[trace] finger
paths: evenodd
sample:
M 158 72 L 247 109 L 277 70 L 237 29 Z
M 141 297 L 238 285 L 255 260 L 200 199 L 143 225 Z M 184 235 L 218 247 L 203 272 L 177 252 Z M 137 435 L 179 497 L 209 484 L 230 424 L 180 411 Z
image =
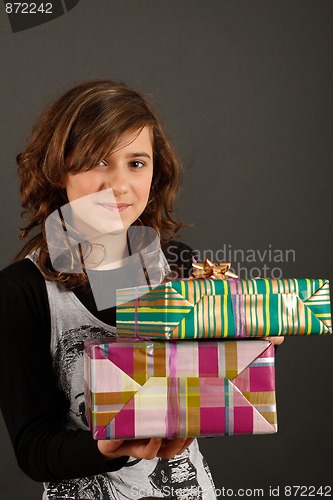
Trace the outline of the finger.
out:
M 175 455 L 179 454 L 179 450 L 180 450 L 184 447 L 185 443 L 187 440 L 184 438 L 178 438 L 171 440 L 168 442 L 166 441 L 164 446 L 160 448 L 160 449 L 157 455 L 158 456 L 162 458 L 169 459 L 173 458 Z
M 147 444 L 146 444 L 142 450 L 142 454 L 141 458 L 149 460 L 155 458 L 160 448 L 162 443 L 162 439 L 160 438 L 151 438 Z
M 123 445 L 124 441 L 125 440 L 98 440 L 97 445 L 99 450 L 105 457 L 115 452 Z
M 276 345 L 280 345 L 285 339 L 285 337 L 283 336 L 266 336 L 262 337 L 251 337 L 251 340 L 268 340 L 272 343 Z
M 191 444 L 194 440 L 194 438 L 188 438 L 185 443 L 183 447 L 179 450 L 178 454 L 181 455 Z
M 279 336 L 277 337 L 270 337 L 270 339 L 269 339 L 272 343 L 276 345 L 280 345 L 285 339 L 284 336 Z
M 156 457 L 159 450 L 162 442 L 162 438 L 153 438 L 149 439 L 144 439 L 142 440 L 138 439 L 125 442 L 122 450 L 124 455 L 129 455 L 136 458 L 140 458 L 144 459 L 149 460 Z

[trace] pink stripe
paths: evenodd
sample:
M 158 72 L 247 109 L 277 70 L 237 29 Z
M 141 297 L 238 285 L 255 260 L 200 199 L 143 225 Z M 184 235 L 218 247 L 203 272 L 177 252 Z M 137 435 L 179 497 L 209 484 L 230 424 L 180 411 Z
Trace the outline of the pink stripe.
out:
M 230 289 L 230 293 L 233 294 L 237 294 L 242 292 L 240 281 L 239 279 L 227 279 Z
M 204 342 L 198 344 L 199 371 L 199 376 L 204 377 L 218 377 L 219 370 L 218 367 L 218 347 L 217 343 L 208 346 L 204 344 L 205 340 Z
M 234 434 L 249 434 L 253 433 L 253 409 L 250 405 L 244 407 L 238 406 L 234 408 Z
M 250 372 L 250 391 L 254 392 L 275 391 L 275 371 L 274 366 L 254 366 L 249 368 Z
M 95 426 L 93 429 L 93 435 L 94 439 L 106 439 L 106 428 L 103 426 Z
M 274 346 L 271 342 L 269 345 L 268 343 L 268 348 L 260 355 L 260 359 L 261 358 L 271 357 L 274 358 L 275 351 Z
M 225 433 L 225 407 L 212 407 L 210 408 L 200 408 L 200 435 L 202 436 L 209 435 L 207 436 L 216 435 L 220 435 Z
M 136 436 L 135 427 L 135 413 L 134 398 L 132 398 L 127 404 L 117 415 L 114 420 L 114 425 L 115 431 L 114 429 L 115 438 L 131 438 Z
M 127 346 L 118 346 L 115 350 L 111 344 L 109 347 L 109 351 L 108 356 L 109 360 L 113 363 L 119 368 L 132 377 L 134 370 L 134 350 L 133 348 L 134 344 L 130 344 Z

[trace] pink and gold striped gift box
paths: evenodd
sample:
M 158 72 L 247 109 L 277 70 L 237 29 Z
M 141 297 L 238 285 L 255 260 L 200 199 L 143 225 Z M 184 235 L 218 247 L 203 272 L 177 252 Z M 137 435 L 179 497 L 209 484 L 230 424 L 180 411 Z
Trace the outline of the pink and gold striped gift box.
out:
M 118 340 L 105 339 L 105 341 L 88 340 L 85 344 L 85 393 L 88 422 L 95 439 L 126 439 L 156 437 L 179 437 L 274 433 L 277 429 L 275 386 L 274 347 L 268 340 L 247 340 L 167 342 Z

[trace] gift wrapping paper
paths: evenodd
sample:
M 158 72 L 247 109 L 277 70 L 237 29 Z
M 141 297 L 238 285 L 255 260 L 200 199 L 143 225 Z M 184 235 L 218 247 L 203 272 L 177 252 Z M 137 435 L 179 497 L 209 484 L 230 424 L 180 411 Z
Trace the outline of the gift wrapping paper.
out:
M 178 437 L 273 433 L 277 431 L 275 386 L 274 347 L 268 340 L 182 341 L 137 341 L 108 339 L 104 341 L 89 340 L 85 342 L 84 361 L 86 414 L 94 439 L 122 439 L 160 437 Z
M 322 279 L 228 279 L 224 280 L 208 279 L 194 279 L 169 282 L 151 289 L 144 287 L 117 290 L 117 334 L 123 336 L 173 339 L 243 337 L 256 337 L 286 335 L 302 335 L 332 333 L 329 281 Z

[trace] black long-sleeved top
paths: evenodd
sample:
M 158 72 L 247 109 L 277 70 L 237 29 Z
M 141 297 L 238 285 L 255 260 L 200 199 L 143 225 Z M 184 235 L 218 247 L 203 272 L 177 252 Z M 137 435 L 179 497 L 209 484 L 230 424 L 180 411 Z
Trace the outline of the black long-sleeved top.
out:
M 52 361 L 50 351 L 50 339 L 51 319 L 45 281 L 35 264 L 27 258 L 9 266 L 0 273 L 0 308 L 1 322 L 0 373 L 0 404 L 19 465 L 24 472 L 36 481 L 54 481 L 94 475 L 119 469 L 127 462 L 128 457 L 105 461 L 89 431 L 81 430 L 68 430 L 65 425 L 69 404 L 65 394 L 57 388 L 52 369 Z M 181 268 L 183 277 L 187 276 L 191 267 L 192 253 L 190 248 L 179 242 L 171 242 L 164 252 L 171 268 Z M 76 295 L 90 312 L 106 323 L 115 326 L 115 308 L 98 312 L 91 294 L 76 294 Z

